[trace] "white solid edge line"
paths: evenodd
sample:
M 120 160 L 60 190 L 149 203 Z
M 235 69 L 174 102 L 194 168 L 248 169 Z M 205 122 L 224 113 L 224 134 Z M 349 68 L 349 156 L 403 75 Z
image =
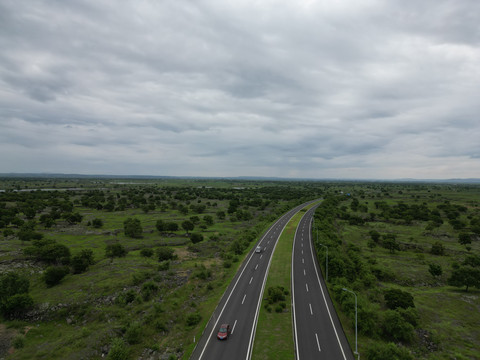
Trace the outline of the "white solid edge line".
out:
M 313 250 L 311 244 L 311 231 L 309 231 L 309 241 L 312 258 L 312 259 L 317 277 L 318 282 L 321 290 L 325 305 L 331 322 L 340 348 L 344 359 L 347 360 L 343 347 L 340 340 L 334 323 L 331 315 L 330 311 L 320 280 L 317 268 L 315 258 L 314 260 Z M 310 221 L 310 225 L 311 227 L 311 223 Z

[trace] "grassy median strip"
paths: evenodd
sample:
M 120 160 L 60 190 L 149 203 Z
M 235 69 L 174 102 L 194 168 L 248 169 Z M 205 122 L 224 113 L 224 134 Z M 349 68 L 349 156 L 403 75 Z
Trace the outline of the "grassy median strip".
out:
M 287 225 L 281 236 L 274 252 L 265 289 L 257 327 L 252 358 L 255 359 L 290 360 L 295 358 L 292 329 L 291 298 L 290 288 L 291 280 L 291 263 L 293 242 L 297 226 L 306 210 L 315 205 L 310 205 L 294 216 Z M 289 292 L 285 294 L 285 299 L 271 304 L 266 299 L 268 296 L 268 289 L 279 289 L 276 287 L 282 287 Z

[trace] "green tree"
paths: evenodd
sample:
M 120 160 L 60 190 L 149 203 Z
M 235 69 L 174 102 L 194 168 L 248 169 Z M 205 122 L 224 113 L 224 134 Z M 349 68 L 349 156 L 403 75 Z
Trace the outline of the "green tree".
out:
M 83 216 L 81 214 L 77 213 L 68 213 L 64 215 L 65 220 L 71 225 L 79 223 L 83 220 Z
M 187 233 L 187 234 L 195 228 L 195 226 L 193 222 L 189 220 L 186 220 L 181 223 L 182 227 Z
M 226 216 L 225 212 L 220 210 L 216 212 L 216 215 L 219 220 L 224 220 Z
M 10 272 L 5 274 L 0 275 L 0 311 L 4 316 L 12 318 L 32 308 L 33 306 L 33 300 L 28 293 L 29 289 L 29 279 L 14 272 Z
M 166 230 L 166 224 L 163 220 L 159 219 L 156 223 L 156 227 L 159 232 L 165 232 Z
M 58 263 L 67 264 L 70 262 L 70 251 L 68 247 L 62 244 L 57 243 L 55 240 L 47 239 L 33 241 L 33 245 L 22 250 L 27 257 L 31 257 L 35 259 L 40 261 L 44 261 L 48 263 L 53 263 L 60 264 Z
M 140 220 L 136 218 L 129 218 L 124 221 L 124 231 L 125 235 L 134 238 L 142 238 L 143 229 L 142 228 Z
M 85 272 L 88 268 L 88 267 L 94 263 L 93 252 L 91 249 L 83 249 L 80 253 L 73 256 L 71 260 L 71 264 L 73 271 L 74 274 L 77 274 Z
M 452 286 L 461 287 L 465 286 L 465 291 L 469 292 L 468 291 L 469 287 L 472 286 L 480 289 L 480 268 L 476 268 L 471 266 L 467 266 L 463 265 L 458 268 L 453 270 L 451 276 L 448 280 L 448 284 Z
M 389 252 L 393 254 L 395 251 L 396 250 L 400 250 L 399 244 L 398 244 L 396 240 L 396 236 L 393 234 L 387 234 L 383 236 L 383 239 L 382 243 L 383 247 L 384 247 L 389 250 Z
M 179 227 L 177 223 L 173 222 L 169 222 L 167 223 L 166 224 L 166 231 L 172 232 L 180 230 L 179 229 Z
M 471 244 L 472 240 L 471 241 L 471 236 L 470 234 L 465 232 L 461 232 L 459 235 L 459 239 L 458 240 L 461 245 L 466 245 Z
M 127 253 L 127 251 L 124 246 L 123 246 L 119 243 L 113 243 L 115 244 L 110 244 L 106 246 L 105 253 L 106 257 L 107 257 L 111 258 L 112 262 L 114 257 L 125 257 Z
M 203 218 L 204 221 L 207 226 L 212 226 L 214 222 L 214 220 L 212 216 L 210 215 L 205 215 Z
M 443 272 L 441 265 L 432 263 L 430 264 L 429 265 L 429 271 L 432 276 L 435 277 L 441 276 Z

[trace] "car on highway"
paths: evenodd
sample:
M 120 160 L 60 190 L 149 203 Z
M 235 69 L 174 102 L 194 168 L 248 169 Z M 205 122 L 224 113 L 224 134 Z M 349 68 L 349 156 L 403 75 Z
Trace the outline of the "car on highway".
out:
M 230 325 L 228 324 L 222 324 L 220 327 L 220 328 L 217 335 L 217 339 L 222 340 L 227 340 L 231 332 Z
M 262 251 L 262 247 L 261 246 L 257 246 L 255 250 L 256 253 L 261 253 Z

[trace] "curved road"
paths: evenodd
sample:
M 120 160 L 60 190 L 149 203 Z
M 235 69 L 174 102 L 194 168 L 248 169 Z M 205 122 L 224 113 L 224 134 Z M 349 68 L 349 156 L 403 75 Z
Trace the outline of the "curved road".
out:
M 306 212 L 299 223 L 295 236 L 292 255 L 292 291 L 293 325 L 296 356 L 297 360 L 315 359 L 344 360 L 354 360 L 354 357 L 337 316 L 317 264 L 314 253 L 311 236 L 311 223 L 316 206 Z
M 259 311 L 272 254 L 278 239 L 289 220 L 301 209 L 312 202 L 308 202 L 292 209 L 275 222 L 259 241 L 257 245 L 261 245 L 263 250 L 260 254 L 252 251 L 244 262 L 224 294 L 197 344 L 190 358 L 196 360 L 227 359 L 231 360 L 250 359 L 252 351 Z M 219 326 L 224 323 L 229 323 L 232 329 L 230 337 L 227 341 L 219 341 L 216 337 Z

